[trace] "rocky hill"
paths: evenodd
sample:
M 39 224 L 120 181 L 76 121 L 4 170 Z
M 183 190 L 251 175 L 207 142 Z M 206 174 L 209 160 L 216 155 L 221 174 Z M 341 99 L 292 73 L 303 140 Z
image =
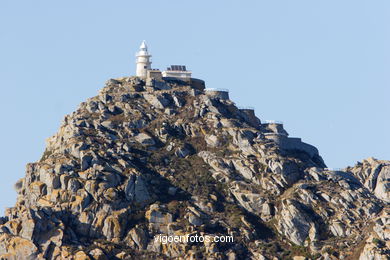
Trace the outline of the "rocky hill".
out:
M 25 177 L 14 184 L 18 194 L 16 206 L 6 210 L 6 216 L 0 219 L 0 259 L 11 259 L 201 259 L 389 259 L 390 249 L 390 162 L 369 159 L 340 171 L 328 170 L 316 148 L 289 136 L 279 123 L 261 123 L 251 110 L 237 108 L 223 91 L 205 91 L 199 82 L 186 82 L 170 79 L 148 82 L 135 77 L 109 80 L 98 95 L 82 103 L 76 111 L 65 117 L 57 134 L 47 140 L 46 150 L 39 162 L 27 164 Z M 166 243 L 154 238 L 159 235 L 204 235 L 212 236 L 232 235 L 235 241 L 224 243 L 196 242 Z

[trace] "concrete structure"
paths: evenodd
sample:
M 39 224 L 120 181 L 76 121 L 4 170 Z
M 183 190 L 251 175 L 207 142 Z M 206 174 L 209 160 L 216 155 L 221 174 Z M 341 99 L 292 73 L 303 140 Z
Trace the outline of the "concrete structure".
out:
M 261 124 L 261 121 L 256 117 L 255 113 L 254 108 L 250 107 L 239 107 L 239 111 L 242 118 L 247 122 L 253 126 L 256 127 L 260 124 Z
M 280 148 L 284 150 L 292 150 L 304 152 L 308 154 L 311 158 L 319 155 L 317 148 L 309 144 L 302 142 L 301 138 L 296 138 L 288 137 L 288 133 L 284 129 L 282 123 L 277 121 L 266 121 L 269 123 L 262 124 L 268 132 L 264 134 L 266 139 L 272 140 L 279 145 Z
M 208 96 L 221 99 L 224 100 L 228 100 L 229 98 L 229 91 L 226 89 L 220 89 L 210 88 L 206 88 L 205 91 L 207 96 Z
M 317 155 L 318 156 L 319 154 L 318 149 L 315 147 L 309 144 L 302 142 L 301 138 L 293 138 L 281 135 L 280 135 L 274 134 L 276 135 L 266 135 L 266 138 L 275 141 L 280 147 L 281 148 L 285 150 L 294 150 L 304 152 L 308 154 L 311 158 Z
M 288 134 L 286 130 L 284 129 L 283 124 L 281 121 L 268 120 L 267 119 L 263 125 L 264 126 L 270 131 L 270 133 L 266 133 L 271 135 L 274 134 L 286 136 L 288 136 Z
M 151 69 L 151 56 L 148 52 L 148 49 L 145 41 L 144 40 L 141 44 L 140 49 L 136 54 L 136 76 L 143 78 L 146 78 L 147 76 L 147 71 Z
M 153 81 L 158 81 L 167 79 L 168 80 L 173 79 L 177 79 L 193 84 L 198 88 L 202 88 L 202 84 L 204 87 L 204 81 L 199 80 L 195 79 L 192 82 L 192 72 L 187 70 L 185 65 L 172 65 L 168 67 L 166 71 L 161 71 L 157 69 L 152 69 L 151 66 L 152 63 L 151 60 L 152 55 L 149 54 L 147 45 L 145 41 L 143 41 L 140 46 L 139 50 L 136 54 L 136 76 L 146 80 L 151 86 Z
M 202 91 L 205 89 L 205 82 L 203 80 L 194 78 L 191 78 L 190 81 L 190 86 L 195 89 Z
M 162 76 L 165 77 L 170 77 L 184 79 L 189 79 L 191 78 L 192 72 L 191 71 L 187 71 L 186 66 L 182 65 L 171 65 L 171 66 L 167 68 L 167 70 L 162 72 Z
M 192 72 L 187 70 L 185 65 L 172 65 L 166 69 L 168 70 L 162 72 L 158 69 L 151 69 L 151 59 L 152 55 L 148 53 L 148 48 L 145 41 L 143 41 L 140 46 L 139 50 L 136 54 L 136 76 L 144 80 L 146 88 L 148 88 L 151 90 L 166 90 L 172 88 L 167 85 L 167 82 L 176 82 L 178 85 L 189 86 L 194 89 L 202 92 L 205 88 L 205 83 L 203 80 L 192 78 Z M 227 96 L 228 100 L 228 94 L 226 90 L 226 94 L 220 94 L 223 96 Z
M 147 70 L 146 75 L 147 75 L 147 79 L 163 80 L 162 79 L 162 72 L 158 69 L 149 69 L 151 70 Z

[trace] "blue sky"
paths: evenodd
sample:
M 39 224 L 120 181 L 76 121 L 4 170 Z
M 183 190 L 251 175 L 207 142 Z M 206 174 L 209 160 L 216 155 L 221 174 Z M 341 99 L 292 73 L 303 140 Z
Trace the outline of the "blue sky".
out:
M 371 156 L 381 159 L 390 159 L 390 122 L 389 118 L 390 82 L 390 1 L 314 1 L 310 0 L 284 1 L 123 1 L 21 1 L 1 0 L 0 5 L 0 88 L 1 92 L 0 163 L 1 183 L 0 211 L 14 204 L 16 196 L 12 185 L 24 175 L 26 163 L 38 160 L 44 151 L 45 139 L 56 132 L 64 115 L 74 111 L 79 103 L 96 94 L 107 79 L 135 74 L 134 55 L 141 41 L 147 40 L 153 59 L 153 67 L 162 69 L 171 64 L 184 64 L 193 71 L 193 76 L 204 79 L 208 87 L 229 89 L 231 99 L 241 106 L 254 106 L 259 119 L 281 120 L 290 134 L 316 146 L 329 167 L 344 167 Z

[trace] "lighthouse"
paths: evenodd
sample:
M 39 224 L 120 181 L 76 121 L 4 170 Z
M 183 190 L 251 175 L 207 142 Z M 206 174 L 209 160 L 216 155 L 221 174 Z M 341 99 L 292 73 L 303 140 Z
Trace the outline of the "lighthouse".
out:
M 147 74 L 147 71 L 151 69 L 151 59 L 150 61 L 151 56 L 148 52 L 147 46 L 145 41 L 143 41 L 140 46 L 140 48 L 138 52 L 136 54 L 136 76 L 143 78 L 146 78 Z

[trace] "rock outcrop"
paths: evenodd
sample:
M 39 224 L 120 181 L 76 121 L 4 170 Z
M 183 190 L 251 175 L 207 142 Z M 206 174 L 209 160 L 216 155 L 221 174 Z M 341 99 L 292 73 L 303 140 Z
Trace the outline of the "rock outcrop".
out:
M 377 198 L 381 199 L 385 202 L 390 203 L 390 162 L 377 160 L 373 158 L 369 158 L 353 167 L 346 168 L 346 171 L 350 172 L 355 175 L 364 186 L 377 196 Z
M 14 185 L 18 195 L 16 205 L 6 210 L 6 215 L 0 219 L 0 259 L 165 259 L 169 258 L 196 259 L 388 259 L 390 244 L 389 226 L 390 180 L 390 162 L 369 159 L 340 171 L 328 171 L 317 149 L 308 145 L 295 149 L 292 141 L 288 147 L 268 136 L 286 136 L 287 132 L 279 125 L 271 129 L 270 125 L 262 124 L 252 111 L 239 110 L 227 95 L 208 94 L 183 82 L 170 79 L 154 87 L 135 77 L 109 80 L 98 95 L 82 103 L 76 111 L 65 117 L 58 132 L 47 140 L 47 146 L 41 160 L 27 165 L 25 176 Z M 232 236 L 234 241 L 223 243 L 214 241 L 166 243 L 157 237 L 162 236 Z

